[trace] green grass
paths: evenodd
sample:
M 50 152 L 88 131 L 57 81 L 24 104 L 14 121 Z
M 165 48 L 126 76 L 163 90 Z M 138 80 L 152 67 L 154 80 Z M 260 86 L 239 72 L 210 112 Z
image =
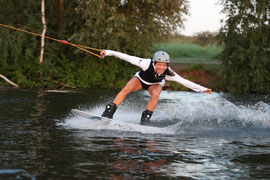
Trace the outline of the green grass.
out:
M 172 60 L 172 61 L 189 62 L 210 62 L 208 61 L 214 62 L 218 62 L 218 57 L 222 50 L 222 47 L 217 46 L 215 45 L 211 45 L 204 47 L 201 46 L 197 44 L 186 43 L 178 42 L 170 42 L 166 43 L 161 43 L 156 45 L 155 50 L 163 50 L 169 53 Z

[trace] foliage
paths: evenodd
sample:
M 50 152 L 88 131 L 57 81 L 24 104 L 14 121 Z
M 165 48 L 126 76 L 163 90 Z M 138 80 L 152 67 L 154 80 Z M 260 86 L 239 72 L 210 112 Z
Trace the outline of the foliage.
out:
M 213 45 L 213 44 L 217 44 L 217 33 L 214 33 L 207 31 L 203 32 L 200 32 L 196 34 L 196 43 L 202 46 L 206 46 L 210 44 Z
M 190 72 L 200 70 L 204 70 L 204 68 L 202 64 L 195 64 L 193 65 L 192 65 L 185 69 L 185 72 Z
M 253 92 L 264 93 L 270 93 L 270 53 L 269 49 L 270 45 L 270 0 L 223 0 L 220 2 L 224 5 L 223 11 L 226 15 L 226 19 L 224 25 L 221 29 L 219 37 L 224 45 L 224 50 L 222 54 L 223 70 L 222 77 L 223 75 L 224 82 L 227 86 L 230 92 L 245 93 Z
M 169 37 L 166 41 L 163 41 L 164 43 L 167 42 L 165 43 L 174 42 L 182 43 L 195 44 L 196 42 L 196 37 L 194 36 L 188 36 L 177 33 L 178 34 L 174 34 L 170 36 Z
M 10 30 L 0 27 L 0 71 L 7 77 L 13 81 L 19 84 L 24 84 L 28 87 L 32 82 L 27 78 L 31 77 L 32 72 L 36 70 L 35 62 L 38 55 L 37 51 L 33 51 L 37 46 L 37 41 L 36 37 L 31 36 L 16 32 L 14 30 Z M 12 2 L 8 2 L 1 0 L 0 3 L 0 22 L 4 24 L 8 24 L 13 20 L 14 25 L 25 29 L 29 31 L 29 26 L 35 27 L 36 23 L 33 19 L 37 16 L 36 12 L 33 7 L 34 1 L 30 1 L 27 3 L 24 1 L 20 1 L 17 3 Z M 36 3 L 36 6 L 40 6 L 40 3 Z M 29 14 L 33 14 L 30 18 Z M 18 23 L 23 21 L 23 24 Z
M 125 0 L 83 0 L 77 1 L 45 0 L 47 29 L 46 36 L 52 37 L 58 39 L 65 39 L 77 44 L 80 44 L 101 49 L 112 49 L 134 55 L 141 56 L 149 56 L 153 47 L 153 43 L 164 39 L 182 25 L 182 15 L 187 13 L 187 4 L 186 0 L 178 0 L 174 1 L 162 0 L 146 0 L 142 1 L 138 0 L 131 1 Z M 126 62 L 109 58 L 102 60 L 87 54 L 70 46 L 65 46 L 54 41 L 46 40 L 45 47 L 44 60 L 42 64 L 39 64 L 40 43 L 40 38 L 35 36 L 12 30 L 0 27 L 0 72 L 22 87 L 29 88 L 57 88 L 62 84 L 69 86 L 85 87 L 118 88 L 122 87 L 134 74 L 138 69 Z M 26 0 L 17 2 L 0 0 L 0 23 L 41 34 L 42 28 L 40 8 L 40 1 L 34 0 Z
M 144 57 L 152 55 L 151 51 L 154 43 L 166 39 L 171 33 L 176 32 L 177 28 L 182 26 L 183 21 L 182 16 L 187 13 L 187 4 L 186 0 L 177 0 L 173 1 L 163 0 L 116 0 L 82 0 L 76 10 L 81 16 L 83 26 L 79 32 L 75 34 L 74 38 L 79 39 L 81 43 L 85 44 L 91 41 L 91 45 L 95 47 L 107 49 L 112 49 L 126 53 Z

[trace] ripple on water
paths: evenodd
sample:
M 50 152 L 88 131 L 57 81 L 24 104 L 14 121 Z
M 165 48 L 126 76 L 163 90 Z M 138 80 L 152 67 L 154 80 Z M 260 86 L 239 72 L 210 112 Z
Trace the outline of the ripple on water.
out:
M 30 175 L 27 171 L 19 169 L 0 169 L 0 178 L 3 179 L 29 179 L 34 180 L 35 178 L 34 176 Z

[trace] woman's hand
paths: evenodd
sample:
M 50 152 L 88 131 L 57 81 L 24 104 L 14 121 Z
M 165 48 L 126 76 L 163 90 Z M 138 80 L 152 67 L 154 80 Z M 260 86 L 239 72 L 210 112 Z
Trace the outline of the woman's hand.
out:
M 212 94 L 212 90 L 211 89 L 207 89 L 205 92 L 209 94 Z
M 103 59 L 106 55 L 107 57 L 106 51 L 105 50 L 101 50 L 100 54 L 102 57 Z

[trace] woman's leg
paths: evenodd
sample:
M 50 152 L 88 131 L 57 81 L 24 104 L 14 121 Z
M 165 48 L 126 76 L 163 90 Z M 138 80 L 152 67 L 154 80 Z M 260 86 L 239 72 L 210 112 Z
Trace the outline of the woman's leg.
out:
M 151 96 L 151 98 L 147 106 L 147 110 L 149 110 L 153 112 L 157 105 L 159 98 L 159 96 L 162 90 L 162 86 L 158 84 L 157 84 L 150 86 L 148 89 L 149 92 Z
M 102 115 L 103 117 L 112 118 L 118 106 L 122 103 L 125 98 L 129 93 L 137 91 L 143 88 L 142 87 L 140 80 L 137 78 L 135 77 L 131 79 L 126 85 L 118 94 L 116 97 L 113 102 L 111 102 L 107 105 L 106 106 L 105 110 Z
M 142 87 L 140 80 L 136 77 L 135 77 L 131 79 L 126 85 L 118 94 L 114 100 L 113 102 L 115 103 L 117 107 L 122 103 L 125 98 L 129 93 L 137 91 L 143 88 Z
M 149 125 L 151 116 L 152 116 L 153 112 L 156 107 L 158 102 L 159 96 L 162 90 L 162 86 L 158 84 L 154 85 L 153 85 L 148 88 L 149 93 L 151 94 L 151 98 L 147 106 L 147 109 L 142 113 L 141 120 L 140 124 L 143 125 Z

